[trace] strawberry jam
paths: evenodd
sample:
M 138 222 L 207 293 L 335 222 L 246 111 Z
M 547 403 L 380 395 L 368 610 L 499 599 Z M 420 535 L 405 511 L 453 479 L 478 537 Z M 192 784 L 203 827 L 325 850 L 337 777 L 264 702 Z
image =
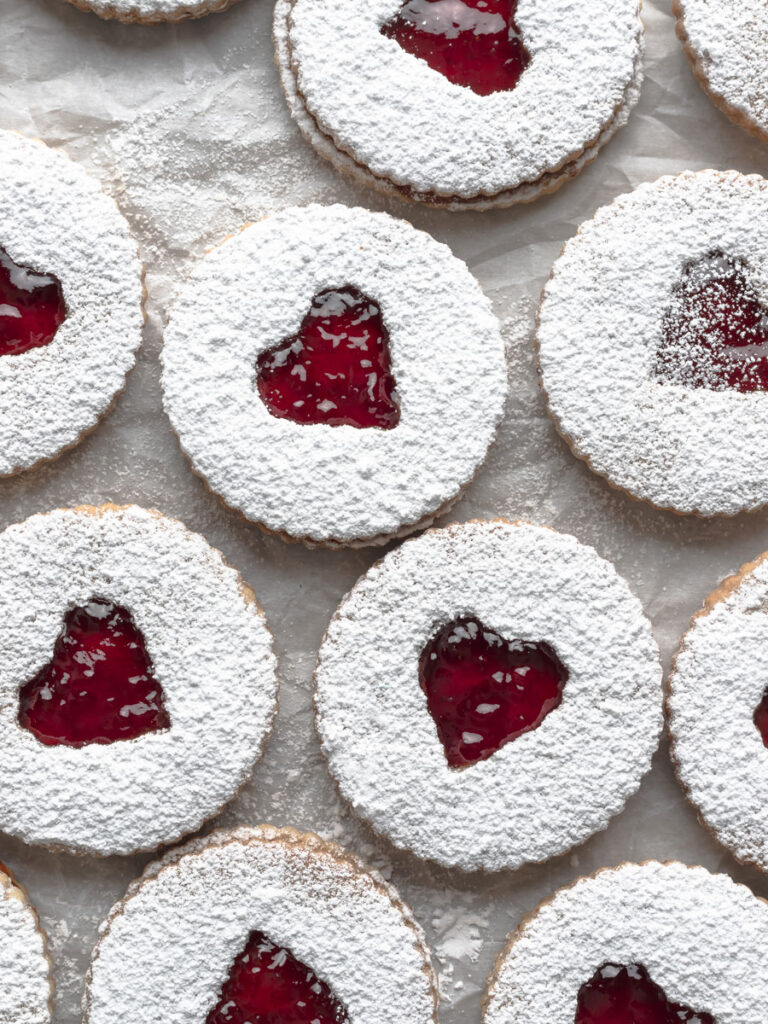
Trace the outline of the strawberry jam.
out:
M 344 1024 L 348 1019 L 345 1009 L 332 993 L 329 987 L 287 950 L 276 946 L 261 932 L 255 931 L 250 935 L 244 950 L 236 959 L 229 976 L 222 989 L 220 1000 L 207 1016 L 205 1024 Z
M 689 262 L 684 268 L 681 279 L 673 291 L 671 303 L 664 320 L 662 343 L 656 358 L 656 375 L 663 380 L 693 388 L 747 392 L 768 390 L 768 313 L 761 303 L 755 289 L 748 279 L 746 263 L 716 250 L 703 257 Z
M 515 89 L 530 60 L 515 21 L 517 0 L 406 0 L 397 14 L 381 28 L 382 34 L 397 41 L 405 51 L 426 61 L 432 69 L 441 73 L 454 84 L 468 87 L 481 96 Z
M 272 415 L 304 424 L 348 425 L 359 428 L 393 429 L 398 423 L 400 414 L 394 395 L 395 382 L 392 376 L 388 334 L 378 304 L 353 286 L 323 290 L 315 296 L 298 332 L 259 356 L 257 366 L 257 385 L 262 400 Z
M 663 990 L 653 982 L 644 967 L 634 964 L 627 966 L 608 963 L 600 968 L 590 980 L 581 987 L 578 996 L 577 1010 L 574 1024 L 715 1024 L 714 1018 L 709 1014 L 692 1010 L 685 1005 L 669 1003 Z
M 31 349 L 49 344 L 67 315 L 61 285 L 55 277 L 35 272 L 29 268 L 15 263 L 4 249 L 0 248 L 0 355 L 18 355 Z
M 463 617 L 440 628 L 423 650 L 419 664 L 419 680 L 450 766 L 459 769 L 490 757 L 505 744 L 538 727 L 549 713 L 559 705 L 568 673 L 549 644 L 517 640 L 507 640 L 472 617 Z
M 93 743 L 106 744 L 169 728 L 170 720 L 164 706 L 162 689 L 155 679 L 142 634 L 135 625 L 129 611 L 95 596 L 85 605 L 70 610 L 65 616 L 63 628 L 55 643 L 52 659 L 20 692 L 19 724 L 47 745 L 80 747 Z
M 764 745 L 768 748 L 768 692 L 767 690 L 755 711 L 753 718 L 754 723 L 761 735 Z

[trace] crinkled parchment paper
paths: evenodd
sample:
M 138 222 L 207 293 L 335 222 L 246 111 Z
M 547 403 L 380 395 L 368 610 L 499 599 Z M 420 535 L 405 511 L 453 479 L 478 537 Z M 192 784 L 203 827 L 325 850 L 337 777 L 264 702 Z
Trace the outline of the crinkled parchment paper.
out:
M 641 101 L 629 124 L 576 181 L 532 206 L 482 214 L 449 214 L 388 202 L 352 186 L 316 158 L 288 119 L 272 60 L 270 0 L 243 0 L 227 13 L 180 25 L 146 28 L 102 22 L 57 0 L 0 0 L 0 126 L 30 133 L 64 149 L 100 176 L 129 219 L 140 242 L 148 271 L 149 319 L 140 359 L 115 410 L 84 443 L 48 467 L 0 483 L 0 527 L 53 507 L 110 500 L 155 506 L 205 534 L 245 576 L 263 602 L 276 637 L 282 682 L 278 725 L 252 781 L 216 824 L 270 822 L 310 828 L 355 848 L 396 883 L 425 928 L 441 978 L 443 1024 L 478 1024 L 484 982 L 507 933 L 545 895 L 581 874 L 628 859 L 675 858 L 728 872 L 768 896 L 768 880 L 741 868 L 710 839 L 682 798 L 663 746 L 639 793 L 605 833 L 551 863 L 497 876 L 464 875 L 425 865 L 374 837 L 339 799 L 324 767 L 311 722 L 311 676 L 315 652 L 336 602 L 379 553 L 310 551 L 266 537 L 223 507 L 189 471 L 161 408 L 158 357 L 164 315 L 192 260 L 243 224 L 289 204 L 336 200 L 390 210 L 447 242 L 470 266 L 492 299 L 507 336 L 511 355 L 509 403 L 498 444 L 452 518 L 518 516 L 572 532 L 615 563 L 649 611 L 667 662 L 689 618 L 719 579 L 768 547 L 768 513 L 709 522 L 655 512 L 614 491 L 573 458 L 548 421 L 536 381 L 531 340 L 532 314 L 552 262 L 577 225 L 614 196 L 660 174 L 710 166 L 768 173 L 768 149 L 729 124 L 698 88 L 675 38 L 666 0 L 646 3 L 647 75 Z M 148 857 L 99 861 L 39 852 L 0 837 L 0 856 L 29 888 L 49 935 L 58 978 L 56 1024 L 78 1022 L 83 979 L 99 923 Z

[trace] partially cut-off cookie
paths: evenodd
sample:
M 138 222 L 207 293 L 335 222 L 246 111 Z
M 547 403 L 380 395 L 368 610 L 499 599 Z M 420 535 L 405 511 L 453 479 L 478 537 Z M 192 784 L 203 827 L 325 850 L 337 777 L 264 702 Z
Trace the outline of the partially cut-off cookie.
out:
M 94 952 L 85 995 L 84 1024 L 242 1024 L 259 1021 L 309 1024 L 436 1024 L 437 985 L 423 933 L 394 889 L 339 846 L 311 834 L 265 826 L 216 833 L 174 851 L 145 871 L 111 912 Z
M 577 174 L 626 121 L 638 98 L 642 79 L 642 28 L 637 0 L 491 0 L 376 0 L 363 4 L 353 0 L 277 0 L 274 27 L 277 61 L 290 111 L 304 135 L 336 168 L 380 192 L 453 209 L 481 209 L 529 201 L 554 190 Z
M 29 901 L 27 893 L 17 882 L 5 866 L 0 863 L 0 1020 L 5 1024 L 52 1024 L 53 977 L 46 940 L 35 911 Z
M 763 0 L 674 0 L 673 9 L 677 18 L 676 29 L 697 79 L 716 105 L 736 124 L 768 142 L 768 8 Z
M 252 592 L 216 550 L 177 521 L 135 506 L 63 509 L 33 517 L 0 533 L 0 828 L 30 843 L 101 856 L 153 849 L 197 829 L 241 790 L 262 750 L 276 707 L 276 668 L 268 627 Z
M 143 312 L 142 270 L 137 247 L 117 206 L 102 190 L 100 184 L 64 154 L 16 133 L 0 130 L 0 476 L 10 475 L 57 456 L 95 427 L 124 386 L 142 338 Z
M 768 1016 L 768 969 L 764 953 L 768 937 L 768 904 L 725 875 L 677 863 L 647 862 L 603 870 L 558 891 L 522 922 L 499 959 L 490 980 L 482 1024 L 711 1024 L 763 1024 Z
M 765 425 L 768 414 L 768 182 L 761 176 L 709 170 L 684 173 L 643 185 L 600 210 L 567 242 L 544 290 L 538 317 L 537 338 L 540 373 L 551 416 L 574 452 L 613 485 L 660 508 L 705 516 L 730 515 L 768 504 L 768 461 L 765 457 Z
M 768 871 L 768 811 L 765 796 L 768 785 L 768 683 L 764 669 L 768 658 L 768 552 L 721 583 L 708 597 L 681 642 L 669 680 L 668 723 L 676 772 L 705 827 L 740 860 Z
M 332 547 L 382 543 L 430 524 L 461 496 L 484 459 L 502 415 L 507 386 L 505 346 L 488 300 L 464 263 L 426 233 L 388 215 L 357 208 L 312 206 L 287 210 L 247 227 L 207 254 L 196 267 L 172 309 L 163 346 L 163 395 L 166 412 L 193 467 L 222 499 L 249 520 L 288 539 Z
M 574 538 L 543 527 L 497 520 L 454 525 L 410 540 L 372 567 L 348 594 L 333 617 L 319 653 L 316 674 L 316 724 L 331 773 L 356 811 L 391 841 L 425 859 L 470 870 L 512 869 L 559 854 L 604 828 L 639 785 L 650 764 L 662 726 L 661 672 L 656 644 L 640 604 L 609 562 Z
M 209 14 L 226 10 L 239 0 L 164 0 L 163 0 L 66 0 L 82 11 L 91 12 L 104 19 L 110 20 L 114 19 L 126 23 L 151 24 L 166 22 L 176 22 L 192 18 L 199 18 Z

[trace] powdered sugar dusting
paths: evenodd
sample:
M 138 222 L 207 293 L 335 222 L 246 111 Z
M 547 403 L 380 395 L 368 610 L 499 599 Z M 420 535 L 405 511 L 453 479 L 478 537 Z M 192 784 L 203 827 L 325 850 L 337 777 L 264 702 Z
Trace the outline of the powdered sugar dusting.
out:
M 166 21 L 176 21 L 189 17 L 199 17 L 205 14 L 223 10 L 237 0 L 160 0 L 69 0 L 73 5 L 85 10 L 89 10 L 103 18 L 132 22 L 136 21 L 150 23 Z
M 535 180 L 577 158 L 602 132 L 627 100 L 627 89 L 634 80 L 641 47 L 637 0 L 556 0 L 547 4 L 521 0 L 515 17 L 532 61 L 514 91 L 482 96 L 455 84 L 381 34 L 381 26 L 400 10 L 400 0 L 373 0 L 363 6 L 354 0 L 339 0 L 330 6 L 323 0 L 294 0 L 289 14 L 289 43 L 299 90 L 309 113 L 337 145 L 374 174 L 421 193 L 467 198 L 498 193 Z
M 56 277 L 61 281 L 68 314 L 50 344 L 16 355 L 0 357 L 0 475 L 10 474 L 60 453 L 96 424 L 121 388 L 141 342 L 143 321 L 141 269 L 136 244 L 114 202 L 101 191 L 100 185 L 63 154 L 13 132 L 0 131 L 0 244 L 16 263 Z
M 598 211 L 565 247 L 544 290 L 538 326 L 539 364 L 552 415 L 576 452 L 615 485 L 658 506 L 710 516 L 757 508 L 768 501 L 768 464 L 764 457 L 764 426 L 768 395 L 696 387 L 658 377 L 654 370 L 668 310 L 686 264 L 717 250 L 745 264 L 760 301 L 768 302 L 768 251 L 765 225 L 768 221 L 768 184 L 763 178 L 731 172 L 687 172 L 642 186 Z
M 107 506 L 97 510 L 61 510 L 31 518 L 0 535 L 0 553 L 3 632 L 0 644 L 0 767 L 4 781 L 0 798 L 0 827 L 26 841 L 102 854 L 152 849 L 197 828 L 237 792 L 251 770 L 270 727 L 275 706 L 276 676 L 270 636 L 259 607 L 244 593 L 239 576 L 206 541 L 177 522 L 134 506 L 119 508 Z M 18 723 L 18 689 L 49 660 L 66 611 L 98 595 L 130 609 L 143 636 L 171 719 L 171 728 L 131 740 L 79 748 L 44 745 Z
M 464 264 L 428 235 L 388 216 L 337 206 L 288 210 L 249 227 L 211 252 L 197 267 L 172 311 L 163 349 L 163 386 L 166 411 L 195 468 L 224 501 L 270 529 L 315 542 L 380 541 L 431 518 L 466 487 L 486 453 L 501 417 L 506 389 L 504 344 L 489 303 Z M 305 425 L 270 415 L 255 386 L 257 355 L 296 333 L 317 292 L 346 285 L 353 285 L 379 303 L 387 330 L 400 409 L 399 426 L 387 431 L 321 424 Z
M 544 528 L 496 521 L 433 530 L 386 556 L 359 581 L 336 612 L 320 651 L 316 676 L 317 725 L 330 770 L 356 811 L 399 846 L 446 865 L 496 870 L 550 858 L 602 829 L 636 789 L 656 747 L 661 726 L 660 668 L 657 649 L 639 603 L 608 563 L 573 538 Z M 418 681 L 418 658 L 437 626 L 469 613 L 505 637 L 550 643 L 569 672 L 561 703 L 537 729 L 500 748 L 491 758 L 459 771 L 449 767 Z
M 577 881 L 572 887 L 561 890 L 526 923 L 502 957 L 490 990 L 483 1024 L 573 1024 L 579 988 L 606 962 L 643 965 L 670 1000 L 713 1015 L 718 1024 L 762 1024 L 768 1012 L 768 973 L 764 953 L 768 932 L 768 905 L 725 875 L 714 875 L 699 867 L 651 862 L 643 865 L 629 864 Z
M 265 827 L 214 834 L 155 865 L 129 890 L 127 900 L 114 909 L 94 954 L 86 999 L 87 1024 L 132 1024 L 137 1020 L 161 1020 L 169 1024 L 197 1024 L 213 1006 L 236 955 L 241 951 L 250 932 L 257 928 L 290 951 L 329 985 L 348 1011 L 351 1024 L 388 1024 L 392 1021 L 431 1024 L 436 1020 L 434 980 L 421 932 L 393 890 L 339 847 L 308 835 Z
M 697 69 L 706 81 L 707 87 L 718 101 L 732 110 L 738 120 L 744 120 L 754 130 L 763 135 L 768 135 L 768 11 L 761 0 L 678 0 L 681 33 L 697 62 Z
M 768 870 L 768 820 L 765 797 L 768 785 L 768 751 L 752 718 L 766 690 L 765 664 L 768 647 L 768 560 L 764 557 L 741 580 L 737 586 L 695 618 L 682 643 L 670 681 L 669 706 L 674 755 L 682 781 L 709 828 L 739 858 Z
M 5 1024 L 51 1024 L 50 1002 L 52 995 L 51 971 L 43 935 L 39 927 L 36 916 L 25 895 L 5 872 L 0 871 L 0 1019 Z

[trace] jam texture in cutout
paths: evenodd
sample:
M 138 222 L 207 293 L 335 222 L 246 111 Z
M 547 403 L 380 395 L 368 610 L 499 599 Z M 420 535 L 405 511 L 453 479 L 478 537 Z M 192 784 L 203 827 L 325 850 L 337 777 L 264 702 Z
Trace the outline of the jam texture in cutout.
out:
M 670 1003 L 661 987 L 655 984 L 644 967 L 636 964 L 625 966 L 607 962 L 579 990 L 577 1008 L 574 1024 L 717 1024 L 709 1013 L 695 1011 L 682 1004 Z
M 321 980 L 287 950 L 276 946 L 262 932 L 254 931 L 250 936 L 242 953 L 238 956 L 222 989 L 219 1001 L 206 1017 L 206 1024 L 345 1024 L 348 1020 L 347 1012 L 326 983 Z
M 358 428 L 392 429 L 399 423 L 400 411 L 395 396 L 395 382 L 391 369 L 389 338 L 378 304 L 354 286 L 323 290 L 315 296 L 298 332 L 260 355 L 257 362 L 257 384 L 260 397 L 273 416 L 304 424 L 346 425 Z
M 60 282 L 54 276 L 38 273 L 28 267 L 16 264 L 6 251 L 0 247 L 0 355 L 18 355 L 32 349 L 50 344 L 59 327 L 66 317 L 66 307 Z
M 505 639 L 473 617 L 461 617 L 440 628 L 425 646 L 419 661 L 419 680 L 451 768 L 463 768 L 489 758 L 505 744 L 538 727 L 550 712 L 560 704 L 568 671 L 548 643 Z
M 766 690 L 754 713 L 753 720 L 756 727 L 760 733 L 762 739 L 765 746 L 768 747 L 768 690 Z
M 128 610 L 95 596 L 86 605 L 75 607 L 66 614 L 62 631 L 56 640 L 52 658 L 20 691 L 19 723 L 46 745 L 80 747 L 93 743 L 104 744 L 136 738 L 145 734 L 169 728 L 170 724 L 160 684 L 154 679 L 152 665 L 141 633 Z
M 662 339 L 656 358 L 655 373 L 660 380 L 696 389 L 729 390 L 745 393 L 768 391 L 768 314 L 749 278 L 749 268 L 744 260 L 732 257 L 720 251 L 712 251 L 703 257 L 686 263 L 664 319 Z
M 381 28 L 382 34 L 397 41 L 406 52 L 426 61 L 429 66 L 457 85 L 467 87 L 482 96 L 514 89 L 531 60 L 515 21 L 518 0 L 405 0 L 399 12 Z

